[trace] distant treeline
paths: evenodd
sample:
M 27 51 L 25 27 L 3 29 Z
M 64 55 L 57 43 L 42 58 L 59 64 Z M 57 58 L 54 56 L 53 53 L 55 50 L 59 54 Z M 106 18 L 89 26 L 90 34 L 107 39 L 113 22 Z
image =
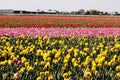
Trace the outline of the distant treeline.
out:
M 53 10 L 49 9 L 48 11 L 41 10 L 40 12 L 39 8 L 37 11 L 32 11 L 18 10 L 14 10 L 10 9 L 12 10 L 0 10 L 0 14 L 67 14 L 80 15 L 120 15 L 120 13 L 116 11 L 111 12 L 109 13 L 110 12 L 105 12 L 92 9 L 90 10 L 85 11 L 84 9 L 80 9 L 77 11 L 70 11 L 72 12 L 63 11 Z

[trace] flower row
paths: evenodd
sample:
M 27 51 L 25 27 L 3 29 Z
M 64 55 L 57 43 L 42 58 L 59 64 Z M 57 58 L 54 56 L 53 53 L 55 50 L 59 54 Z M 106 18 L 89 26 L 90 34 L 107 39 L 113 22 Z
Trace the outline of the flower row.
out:
M 48 36 L 41 37 L 43 36 L 35 37 L 27 37 L 23 35 L 19 37 L 16 37 L 6 36 L 0 37 L 0 79 L 6 80 L 10 80 L 15 79 L 20 80 L 24 79 L 25 80 L 72 80 L 101 80 L 99 79 L 108 80 L 119 80 L 120 76 L 120 37 L 116 37 L 112 36 L 106 37 L 99 36 L 97 37 L 85 37 L 87 36 L 79 37 L 46 37 Z
M 87 17 L 83 16 L 84 17 L 76 16 L 12 16 L 8 15 L 10 16 L 0 16 L 0 27 L 16 28 L 21 27 L 34 27 L 38 28 L 45 27 L 47 28 L 52 27 L 73 27 L 71 28 L 78 27 L 85 27 L 89 28 L 87 27 L 92 28 L 90 27 L 98 28 L 109 27 L 107 28 L 114 27 L 120 27 L 120 18 L 118 17 L 92 17 L 88 16 L 90 17 L 86 16 Z
M 13 36 L 18 36 L 23 34 L 27 36 L 66 36 L 64 37 L 70 36 L 74 36 L 74 37 L 87 35 L 88 36 L 107 36 L 111 35 L 116 36 L 120 36 L 120 28 L 0 28 L 0 36 L 6 35 Z

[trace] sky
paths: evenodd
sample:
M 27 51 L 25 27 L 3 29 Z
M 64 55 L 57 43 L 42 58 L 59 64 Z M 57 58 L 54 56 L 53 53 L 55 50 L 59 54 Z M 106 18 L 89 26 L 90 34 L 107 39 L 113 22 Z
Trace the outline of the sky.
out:
M 76 11 L 80 9 L 83 9 L 88 10 L 93 9 L 101 11 L 105 11 L 109 12 L 116 11 L 120 12 L 120 0 L 0 0 L 0 9 L 7 9 L 22 10 L 34 10 L 36 11 L 37 9 L 44 10 L 52 9 L 53 11 L 53 9 L 61 11 Z

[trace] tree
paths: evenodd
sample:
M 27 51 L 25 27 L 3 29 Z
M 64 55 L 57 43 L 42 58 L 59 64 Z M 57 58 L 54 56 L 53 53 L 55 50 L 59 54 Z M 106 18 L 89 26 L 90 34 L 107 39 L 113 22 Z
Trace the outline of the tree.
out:
M 72 11 L 71 14 L 76 14 L 75 11 Z
M 88 15 L 90 15 L 90 11 L 87 10 L 85 14 Z
M 79 14 L 83 14 L 81 15 L 85 14 L 85 10 L 83 9 L 81 9 L 76 12 Z
M 115 13 L 114 11 L 115 15 L 119 15 L 119 14 L 116 10 Z
M 90 11 L 90 15 L 99 15 L 99 11 L 91 9 Z
M 52 9 L 47 10 L 50 11 L 52 11 Z
M 108 15 L 108 12 L 105 12 L 104 15 Z

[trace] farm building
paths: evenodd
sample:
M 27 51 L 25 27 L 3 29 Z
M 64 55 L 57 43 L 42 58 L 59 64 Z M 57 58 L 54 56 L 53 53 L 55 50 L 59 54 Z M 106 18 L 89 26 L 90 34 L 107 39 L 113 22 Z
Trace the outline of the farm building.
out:
M 0 12 L 0 14 L 13 14 L 14 10 L 12 9 L 1 9 Z
M 0 12 L 0 14 L 56 14 L 58 12 L 54 11 L 32 11 L 20 10 L 7 9 L 1 9 Z

